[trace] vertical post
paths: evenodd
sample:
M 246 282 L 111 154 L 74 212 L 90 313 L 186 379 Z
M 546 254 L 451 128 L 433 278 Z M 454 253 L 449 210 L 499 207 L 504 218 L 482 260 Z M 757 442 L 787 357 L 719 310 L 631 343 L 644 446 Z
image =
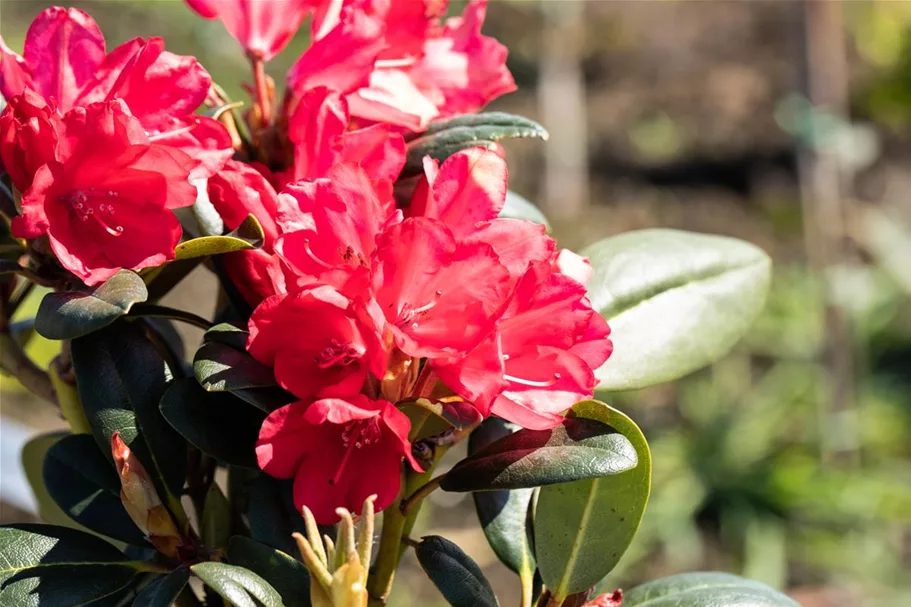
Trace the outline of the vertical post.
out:
M 541 121 L 549 131 L 551 136 L 545 150 L 545 166 L 543 178 L 543 206 L 547 215 L 554 219 L 578 217 L 589 203 L 589 185 L 586 99 L 584 78 L 579 63 L 579 56 L 585 33 L 584 13 L 587 2 L 540 0 L 541 9 L 545 18 L 539 63 L 538 98 Z
M 830 270 L 854 262 L 847 231 L 852 176 L 842 165 L 834 151 L 816 146 L 802 146 L 799 151 L 798 164 L 808 264 L 823 288 L 825 387 L 824 406 L 819 410 L 823 460 L 827 463 L 846 463 L 855 460 L 859 453 L 855 399 L 855 345 L 851 324 L 846 310 L 832 298 Z M 814 110 L 822 110 L 843 119 L 847 116 L 849 89 L 842 2 L 836 0 L 804 0 L 799 6 L 802 13 L 802 90 Z

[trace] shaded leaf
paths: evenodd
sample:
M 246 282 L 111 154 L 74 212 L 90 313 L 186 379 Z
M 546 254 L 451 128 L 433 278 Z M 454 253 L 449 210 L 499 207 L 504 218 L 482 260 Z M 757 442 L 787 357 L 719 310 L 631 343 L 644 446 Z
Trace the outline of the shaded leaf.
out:
M 38 506 L 38 514 L 40 519 L 47 523 L 85 530 L 83 526 L 77 524 L 65 513 L 51 496 L 45 484 L 43 477 L 43 467 L 45 458 L 49 449 L 65 436 L 69 436 L 70 432 L 54 432 L 33 437 L 23 446 L 21 454 L 22 465 L 30 487 L 34 493 Z
M 276 590 L 258 575 L 243 567 L 214 562 L 204 562 L 192 566 L 190 570 L 214 590 L 224 599 L 237 607 L 284 607 L 281 597 Z
M 204 544 L 210 549 L 224 548 L 227 544 L 230 534 L 230 506 L 225 496 L 214 481 L 208 489 L 204 504 L 201 528 L 201 533 Z
M 425 155 L 442 161 L 460 150 L 481 145 L 490 149 L 495 147 L 497 141 L 509 138 L 535 138 L 548 139 L 548 133 L 541 125 L 529 119 L 500 112 L 488 112 L 478 114 L 466 115 L 432 123 L 424 133 L 408 142 L 406 163 L 401 176 L 406 177 L 419 174 L 423 171 L 422 162 Z
M 310 607 L 310 583 L 308 571 L 300 561 L 283 552 L 242 536 L 235 536 L 229 541 L 228 558 L 231 563 L 244 567 L 258 574 L 278 591 L 287 607 Z
M 547 219 L 537 206 L 513 191 L 509 190 L 507 193 L 505 205 L 499 215 L 502 218 L 508 218 L 526 220 L 538 224 L 543 225 L 550 231 L 551 227 Z
M 292 481 L 272 478 L 265 474 L 261 474 L 251 483 L 248 514 L 252 539 L 288 554 L 296 553 L 297 547 L 291 536 L 294 532 L 306 533 L 303 518 L 295 509 L 292 498 Z
M 160 411 L 169 424 L 189 442 L 205 453 L 224 463 L 256 469 L 255 444 L 265 415 L 263 411 L 249 405 L 231 394 L 206 392 L 192 377 L 173 381 L 160 401 Z
M 46 339 L 73 339 L 86 335 L 109 325 L 129 312 L 133 304 L 146 301 L 148 294 L 145 284 L 139 275 L 129 270 L 121 270 L 110 279 L 88 291 L 73 291 L 48 293 L 42 300 L 37 311 L 35 325 L 36 331 Z
M 409 438 L 412 442 L 437 435 L 449 429 L 462 430 L 471 427 L 480 423 L 482 416 L 473 405 L 460 401 L 449 402 L 432 400 L 425 398 L 420 398 L 403 404 L 398 407 L 408 416 L 411 423 Z
M 584 401 L 575 405 L 569 414 L 581 419 L 597 420 L 609 425 L 625 436 L 633 448 L 639 464 L 618 474 L 544 487 L 540 490 L 535 510 L 534 533 L 537 561 L 544 583 L 557 598 L 563 599 L 572 594 L 584 591 L 594 586 L 614 568 L 630 544 L 642 518 L 650 491 L 651 463 L 648 446 L 639 428 L 624 414 L 598 401 Z
M 246 352 L 218 342 L 209 341 L 202 345 L 194 357 L 194 372 L 199 384 L 209 392 L 229 391 L 241 389 L 275 386 L 276 382 L 271 368 L 258 362 Z
M 139 593 L 131 607 L 171 607 L 189 581 L 190 571 L 185 567 L 180 567 L 163 577 L 152 582 Z
M 705 607 L 799 607 L 797 602 L 767 585 L 726 573 L 716 572 L 696 572 L 675 575 L 648 582 L 624 592 L 623 607 Z
M 415 548 L 415 553 L 422 568 L 452 607 L 491 607 L 499 604 L 493 591 L 477 564 L 454 543 L 440 536 L 426 536 Z
M 111 435 L 116 431 L 141 461 L 155 482 L 164 503 L 175 514 L 182 514 L 178 496 L 182 489 L 186 471 L 186 443 L 162 416 L 159 410 L 159 403 L 167 387 L 167 370 L 162 358 L 145 336 L 141 324 L 123 322 L 72 341 L 72 356 L 80 398 L 96 439 L 103 453 L 110 458 Z
M 530 512 L 534 489 L 528 488 L 509 491 L 496 491 L 474 492 L 473 498 L 481 525 L 488 542 L 499 559 L 510 569 L 521 576 L 523 582 L 532 583 L 536 566 L 533 552 L 530 522 Z M 518 427 L 499 418 L 490 417 L 470 435 L 468 445 L 468 455 L 472 456 L 496 441 L 517 431 Z
M 663 229 L 630 232 L 605 239 L 586 248 L 581 254 L 590 258 L 594 274 L 588 284 L 588 293 L 593 305 L 609 322 L 614 349 L 612 356 L 596 373 L 600 381 L 599 390 L 625 390 L 641 388 L 679 378 L 714 361 L 728 352 L 747 330 L 763 307 L 770 283 L 771 263 L 767 255 L 754 245 L 736 239 Z
M 444 477 L 440 487 L 447 491 L 481 491 L 526 488 L 593 478 L 620 473 L 637 466 L 636 451 L 626 437 L 605 423 L 590 419 L 567 419 L 551 430 L 535 431 L 525 429 L 505 437 L 459 462 Z
M 120 483 L 115 468 L 100 450 L 92 435 L 80 434 L 64 437 L 49 449 L 43 465 L 43 481 L 50 495 L 69 517 L 88 528 L 104 535 L 133 545 L 148 546 L 144 535 L 136 526 L 123 507 L 120 497 Z
M 20 524 L 0 527 L 0 605 L 7 607 L 72 607 L 112 596 L 127 587 L 138 573 L 137 565 L 110 544 L 95 536 L 69 528 L 47 525 Z
M 249 332 L 245 329 L 240 328 L 228 323 L 218 323 L 205 332 L 203 338 L 204 342 L 220 343 L 231 347 L 238 350 L 246 350 L 246 344 L 249 337 Z
M 257 219 L 253 215 L 250 215 L 233 231 L 225 235 L 215 236 L 204 236 L 192 239 L 179 244 L 175 249 L 175 260 L 183 260 L 258 248 L 262 246 L 265 238 L 262 227 Z

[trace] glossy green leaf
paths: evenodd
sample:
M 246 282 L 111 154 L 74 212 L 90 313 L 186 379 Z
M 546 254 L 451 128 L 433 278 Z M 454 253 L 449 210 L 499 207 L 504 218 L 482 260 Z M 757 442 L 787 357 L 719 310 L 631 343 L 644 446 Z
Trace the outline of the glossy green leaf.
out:
M 642 518 L 650 491 L 651 460 L 647 442 L 638 427 L 624 414 L 598 401 L 583 401 L 572 408 L 570 414 L 578 419 L 598 420 L 614 428 L 628 439 L 634 448 L 639 464 L 618 474 L 544 487 L 540 491 L 535 511 L 534 532 L 538 568 L 545 584 L 555 596 L 562 598 L 593 587 L 614 568 L 630 544 Z
M 74 607 L 115 595 L 131 583 L 139 570 L 139 564 L 128 561 L 127 557 L 110 544 L 95 536 L 69 528 L 34 524 L 20 524 L 0 527 L 0 605 L 7 607 Z
M 152 582 L 139 593 L 133 603 L 131 607 L 171 607 L 185 587 L 189 581 L 190 571 L 185 567 L 180 567 L 163 577 Z
M 233 564 L 244 567 L 258 574 L 278 591 L 287 607 L 310 607 L 310 583 L 308 571 L 300 561 L 283 552 L 242 536 L 236 536 L 230 539 L 228 550 L 228 559 Z
M 35 328 L 38 333 L 48 339 L 75 339 L 107 326 L 128 313 L 135 303 L 147 301 L 148 293 L 145 283 L 139 275 L 129 270 L 121 270 L 110 279 L 88 291 L 73 291 L 48 293 L 42 300 L 37 311 Z
M 222 343 L 209 341 L 201 345 L 194 358 L 194 372 L 197 380 L 206 390 L 212 392 L 231 391 L 241 389 L 275 386 L 276 382 L 271 368 L 255 360 L 244 350 L 240 350 Z
M 205 453 L 224 463 L 256 469 L 255 445 L 260 427 L 265 417 L 264 412 L 228 393 L 208 393 L 192 378 L 184 378 L 173 382 L 164 394 L 160 403 L 161 413 L 170 425 L 188 441 Z
M 231 347 L 238 350 L 245 350 L 247 341 L 249 337 L 249 332 L 245 329 L 240 328 L 228 323 L 218 323 L 204 333 L 203 338 L 204 342 L 220 343 Z
M 167 387 L 167 367 L 155 348 L 146 337 L 141 323 L 120 323 L 72 341 L 72 357 L 80 398 L 101 451 L 110 458 L 111 435 L 119 431 L 122 438 L 144 465 L 158 488 L 163 502 L 174 513 L 180 513 L 179 498 L 184 482 L 186 467 L 186 443 L 159 412 L 159 403 Z
M 493 607 L 499 604 L 493 591 L 477 564 L 454 543 L 440 536 L 426 536 L 415 548 L 415 553 L 422 568 L 450 605 L 454 607 Z
M 635 467 L 637 463 L 636 451 L 628 438 L 606 424 L 592 419 L 565 419 L 562 424 L 550 430 L 536 431 L 525 429 L 505 437 L 459 462 L 444 477 L 440 487 L 447 491 L 482 491 L 527 488 L 618 474 Z
M 411 423 L 409 438 L 412 442 L 436 435 L 451 429 L 458 430 L 463 430 L 476 425 L 482 420 L 481 415 L 475 407 L 462 401 L 446 402 L 422 398 L 399 405 L 399 408 L 408 416 Z
M 797 602 L 767 585 L 726 573 L 716 572 L 696 572 L 681 574 L 655 580 L 633 588 L 624 593 L 623 607 L 800 607 Z
M 545 226 L 549 232 L 551 227 L 547 219 L 537 206 L 520 195 L 510 190 L 507 193 L 504 209 L 500 212 L 499 217 L 525 220 Z
M 296 553 L 297 547 L 291 536 L 294 532 L 306 533 L 303 518 L 295 509 L 292 499 L 292 481 L 272 478 L 263 473 L 253 481 L 250 487 L 250 496 L 247 515 L 250 522 L 251 537 L 261 543 L 289 554 Z
M 278 592 L 260 576 L 243 567 L 214 562 L 204 562 L 191 566 L 193 573 L 201 579 L 224 599 L 236 607 L 285 607 Z
M 531 488 L 508 491 L 490 491 L 473 493 L 474 504 L 483 530 L 489 544 L 500 560 L 510 569 L 521 576 L 523 583 L 532 583 L 536 566 L 533 551 L 530 523 L 532 498 L 535 490 Z M 516 432 L 519 427 L 499 418 L 490 417 L 470 435 L 468 445 L 468 455 L 472 456 L 496 441 Z
M 123 507 L 120 497 L 120 481 L 112 464 L 99 449 L 98 445 L 91 435 L 79 434 L 64 437 L 48 450 L 43 466 L 43 481 L 50 495 L 69 517 L 89 529 L 115 539 L 134 545 L 149 546 L 143 534 L 136 526 Z
M 249 215 L 236 229 L 226 235 L 216 236 L 204 236 L 192 239 L 179 244 L 175 249 L 175 260 L 183 260 L 258 248 L 262 246 L 265 238 L 261 224 L 253 215 Z
M 478 114 L 466 115 L 432 123 L 424 133 L 408 142 L 406 163 L 401 175 L 406 176 L 421 174 L 423 158 L 428 155 L 434 159 L 442 161 L 458 151 L 471 147 L 482 146 L 492 149 L 497 141 L 509 138 L 533 138 L 548 139 L 548 133 L 541 125 L 529 119 L 500 112 L 488 112 Z
M 201 533 L 204 544 L 210 549 L 224 548 L 227 544 L 230 534 L 231 515 L 229 502 L 217 484 L 213 482 L 208 489 L 204 504 L 201 528 Z
M 614 350 L 609 360 L 596 373 L 600 381 L 599 390 L 626 390 L 640 388 L 676 379 L 711 363 L 728 352 L 747 330 L 763 307 L 770 283 L 771 261 L 763 251 L 751 244 L 730 238 L 662 229 L 652 229 L 626 233 L 600 241 L 581 252 L 591 260 L 593 275 L 588 284 L 588 292 L 594 307 L 609 321 Z

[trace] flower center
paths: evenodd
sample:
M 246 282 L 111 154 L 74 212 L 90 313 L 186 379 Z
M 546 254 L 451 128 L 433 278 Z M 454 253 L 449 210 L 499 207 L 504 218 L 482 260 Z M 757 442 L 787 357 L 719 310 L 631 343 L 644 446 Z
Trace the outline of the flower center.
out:
M 341 437 L 343 445 L 346 449 L 341 461 L 334 476 L 330 481 L 331 486 L 337 485 L 349 460 L 351 455 L 356 449 L 360 449 L 370 445 L 378 443 L 381 437 L 381 431 L 379 426 L 378 417 L 373 418 L 348 422 L 342 432 Z
M 333 338 L 314 359 L 314 361 L 320 369 L 327 369 L 336 365 L 347 366 L 357 362 L 361 356 L 361 352 L 351 344 L 344 344 Z
M 435 292 L 433 300 L 426 304 L 416 308 L 412 307 L 410 303 L 406 302 L 402 306 L 395 324 L 400 327 L 410 323 L 412 329 L 417 329 L 419 325 L 419 321 L 432 309 L 437 305 L 442 295 L 442 291 L 438 290 Z
M 90 188 L 86 190 L 76 190 L 61 197 L 61 201 L 68 204 L 80 221 L 86 223 L 90 220 L 94 222 L 110 235 L 117 237 L 121 236 L 124 230 L 122 226 L 114 223 L 114 216 L 115 210 L 112 202 L 120 197 L 116 191 L 103 191 Z

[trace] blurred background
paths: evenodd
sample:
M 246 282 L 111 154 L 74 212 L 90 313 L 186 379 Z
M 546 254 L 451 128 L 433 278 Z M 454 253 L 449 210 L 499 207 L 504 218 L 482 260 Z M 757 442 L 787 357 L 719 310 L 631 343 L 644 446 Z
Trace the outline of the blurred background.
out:
M 711 367 L 670 385 L 606 397 L 640 423 L 653 448 L 654 488 L 640 534 L 604 588 L 626 587 L 659 575 L 710 568 L 744 574 L 786 590 L 806 607 L 911 605 L 911 94 L 911 1 L 823 2 L 491 0 L 485 32 L 506 43 L 519 91 L 494 103 L 492 108 L 533 117 L 551 130 L 550 142 L 509 142 L 511 188 L 543 208 L 561 245 L 577 250 L 604 237 L 630 230 L 659 226 L 736 236 L 762 246 L 775 260 L 775 280 L 765 313 L 735 352 Z M 73 2 L 97 18 L 111 47 L 137 35 L 162 35 L 173 53 L 194 54 L 230 94 L 239 100 L 249 76 L 243 54 L 219 23 L 200 20 L 178 0 Z M 63 427 L 59 416 L 3 377 L 0 448 L 0 518 L 7 522 L 33 519 L 35 503 L 21 470 L 18 449 L 34 433 Z M 419 525 L 460 543 L 484 568 L 505 606 L 518 603 L 518 582 L 486 547 L 469 498 L 437 492 Z M 29 21 L 50 2 L 0 0 L 0 32 L 11 48 L 20 50 Z M 443 605 L 410 556 L 397 588 L 395 605 Z M 200 269 L 169 302 L 207 315 L 216 281 Z M 269 68 L 277 82 L 308 42 L 304 32 Z M 35 336 L 29 348 L 39 362 L 53 356 L 52 345 Z M 189 349 L 200 335 L 187 331 Z

